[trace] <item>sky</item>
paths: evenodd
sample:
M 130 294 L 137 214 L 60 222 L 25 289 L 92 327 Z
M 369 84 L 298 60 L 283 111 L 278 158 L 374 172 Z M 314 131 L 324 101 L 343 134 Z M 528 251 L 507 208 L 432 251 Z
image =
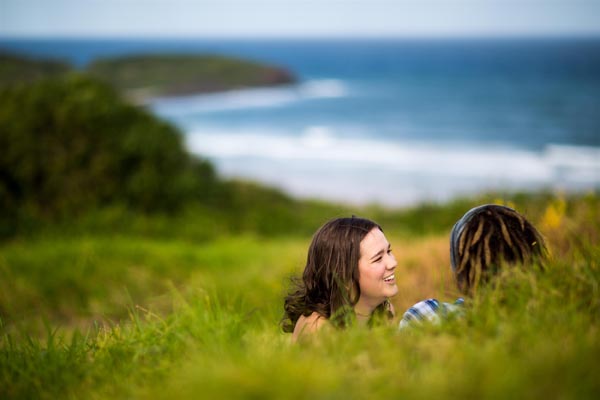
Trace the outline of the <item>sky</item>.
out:
M 5 37 L 194 37 L 366 37 L 510 36 L 523 36 L 600 35 L 600 0 L 0 0 L 0 36 Z

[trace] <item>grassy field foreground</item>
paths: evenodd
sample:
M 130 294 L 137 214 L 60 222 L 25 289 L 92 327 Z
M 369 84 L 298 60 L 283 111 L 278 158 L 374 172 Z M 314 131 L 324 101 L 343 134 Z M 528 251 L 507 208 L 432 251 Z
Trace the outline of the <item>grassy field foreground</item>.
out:
M 395 323 L 391 326 L 332 332 L 310 343 L 292 346 L 277 325 L 282 311 L 282 298 L 290 274 L 301 271 L 310 237 L 265 238 L 251 235 L 223 236 L 210 241 L 105 235 L 55 236 L 14 240 L 0 246 L 0 398 L 437 398 L 597 398 L 600 393 L 600 265 L 600 201 L 595 194 L 572 199 L 548 198 L 531 217 L 548 240 L 553 257 L 544 270 L 510 270 L 468 302 L 466 316 L 445 324 L 398 332 Z M 448 235 L 450 228 L 442 234 L 411 235 L 400 229 L 386 231 L 398 260 L 399 295 L 392 300 L 399 311 L 428 296 L 452 301 L 456 294 L 449 274 Z

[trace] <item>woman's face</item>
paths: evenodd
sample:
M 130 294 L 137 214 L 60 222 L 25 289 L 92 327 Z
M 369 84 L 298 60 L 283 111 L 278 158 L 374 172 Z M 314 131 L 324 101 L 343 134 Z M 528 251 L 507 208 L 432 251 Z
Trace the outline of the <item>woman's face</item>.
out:
M 394 273 L 397 263 L 391 249 L 390 245 L 382 231 L 378 228 L 374 228 L 364 237 L 360 244 L 359 275 L 359 285 L 361 293 L 357 304 L 373 309 L 382 303 L 388 298 L 397 294 L 398 290 L 395 279 Z

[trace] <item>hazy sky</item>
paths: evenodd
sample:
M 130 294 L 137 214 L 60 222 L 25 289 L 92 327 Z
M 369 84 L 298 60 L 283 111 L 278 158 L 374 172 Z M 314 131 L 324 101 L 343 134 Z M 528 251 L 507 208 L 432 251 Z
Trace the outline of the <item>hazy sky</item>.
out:
M 0 0 L 0 36 L 231 36 L 235 37 L 254 36 L 366 36 L 517 35 L 600 35 L 600 0 Z

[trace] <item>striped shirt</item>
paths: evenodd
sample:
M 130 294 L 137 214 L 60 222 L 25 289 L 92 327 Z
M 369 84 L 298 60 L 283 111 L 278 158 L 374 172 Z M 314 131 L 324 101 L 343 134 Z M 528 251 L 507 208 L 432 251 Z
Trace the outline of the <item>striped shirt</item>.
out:
M 443 318 L 445 318 L 449 315 L 461 312 L 464 304 L 464 298 L 459 298 L 453 303 L 440 302 L 435 299 L 429 299 L 418 302 L 407 310 L 404 314 L 399 324 L 399 329 L 403 329 L 410 325 L 420 324 L 425 321 L 435 324 L 439 324 Z

